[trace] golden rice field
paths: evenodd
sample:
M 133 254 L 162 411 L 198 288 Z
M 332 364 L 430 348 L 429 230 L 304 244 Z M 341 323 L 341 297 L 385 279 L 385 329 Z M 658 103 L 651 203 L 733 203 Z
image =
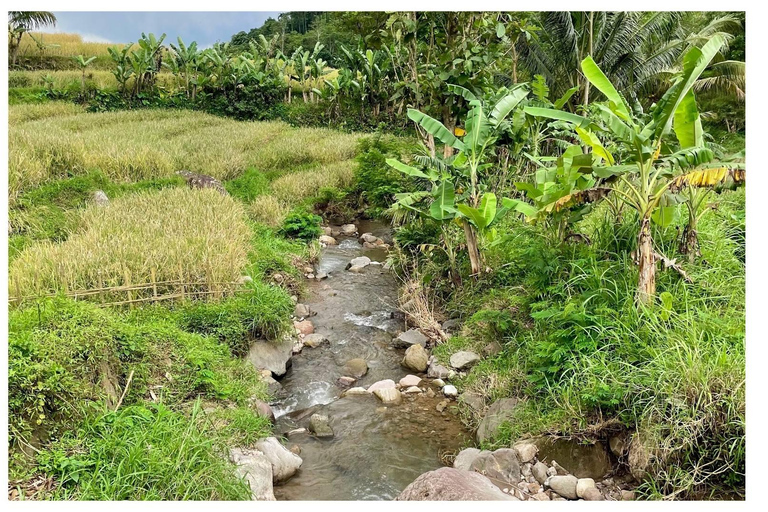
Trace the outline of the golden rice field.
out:
M 62 33 L 52 33 L 32 32 L 23 34 L 18 51 L 19 56 L 40 57 L 48 56 L 61 57 L 70 57 L 78 55 L 94 56 L 109 55 L 108 47 L 122 48 L 124 44 L 85 42 L 80 34 Z
M 9 271 L 10 295 L 28 296 L 56 292 L 120 286 L 143 283 L 184 280 L 189 283 L 203 282 L 208 284 L 194 289 L 203 290 L 215 283 L 233 283 L 240 277 L 246 264 L 251 234 L 243 204 L 212 189 L 194 190 L 183 188 L 172 188 L 154 192 L 141 192 L 115 199 L 106 207 L 90 206 L 82 212 L 78 229 L 63 243 L 41 242 L 27 248 L 11 263 Z M 153 291 L 145 290 L 144 295 Z
M 77 113 L 76 109 L 56 104 L 43 105 L 13 105 L 9 107 L 9 200 L 13 203 L 20 193 L 50 181 L 82 174 L 97 169 L 113 180 L 119 182 L 132 182 L 169 176 L 182 169 L 210 175 L 223 180 L 234 178 L 250 167 L 263 171 L 290 172 L 312 166 L 322 166 L 350 160 L 355 154 L 357 135 L 316 128 L 294 128 L 282 122 L 242 122 L 198 112 L 181 110 L 141 110 L 99 113 Z
M 9 84 L 15 87 L 52 87 L 58 90 L 74 86 L 78 88 L 81 86 L 82 72 L 78 70 L 10 70 L 9 75 Z M 101 89 L 117 89 L 119 85 L 112 71 L 93 69 L 89 68 L 85 74 L 86 83 Z M 178 88 L 178 78 L 168 72 L 161 72 L 156 75 L 158 85 L 170 88 Z M 134 82 L 132 77 L 127 83 L 128 88 L 132 87 Z

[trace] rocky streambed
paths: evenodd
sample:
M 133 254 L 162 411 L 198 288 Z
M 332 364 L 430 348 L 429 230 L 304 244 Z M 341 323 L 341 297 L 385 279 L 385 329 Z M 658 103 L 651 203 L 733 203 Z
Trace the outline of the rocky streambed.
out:
M 327 229 L 320 241 L 325 246 L 316 267 L 306 269 L 310 292 L 294 312 L 297 335 L 278 342 L 254 342 L 248 359 L 261 371 L 276 397 L 271 406 L 256 404 L 267 414 L 274 414 L 277 437 L 262 441 L 252 450 L 233 450 L 231 456 L 251 485 L 254 499 L 305 500 L 487 500 L 630 499 L 627 483 L 621 479 L 608 478 L 613 466 L 610 453 L 600 447 L 588 454 L 572 442 L 525 443 L 492 452 L 469 447 L 489 437 L 517 405 L 514 398 L 500 400 L 487 408 L 478 397 L 462 396 L 467 405 L 484 409 L 485 415 L 474 436 L 458 418 L 457 389 L 448 382 L 459 372 L 469 370 L 481 357 L 468 351 L 452 355 L 449 368 L 437 364 L 428 354 L 428 339 L 416 329 L 409 329 L 397 307 L 398 284 L 385 265 L 390 232 L 383 224 L 364 222 Z

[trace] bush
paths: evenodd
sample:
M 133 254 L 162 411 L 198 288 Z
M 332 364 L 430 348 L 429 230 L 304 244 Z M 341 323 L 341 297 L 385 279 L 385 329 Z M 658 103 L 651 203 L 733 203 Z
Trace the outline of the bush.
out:
M 378 213 L 387 208 L 394 202 L 394 194 L 411 190 L 408 180 L 400 173 L 386 164 L 386 158 L 401 158 L 401 153 L 407 150 L 398 138 L 377 135 L 359 140 L 358 149 L 357 166 L 352 187 L 353 193 L 360 195 L 362 199 Z
M 308 213 L 300 212 L 295 212 L 290 214 L 286 217 L 280 230 L 280 234 L 292 238 L 309 241 L 321 235 L 323 230 L 320 227 L 322 220 L 320 216 Z

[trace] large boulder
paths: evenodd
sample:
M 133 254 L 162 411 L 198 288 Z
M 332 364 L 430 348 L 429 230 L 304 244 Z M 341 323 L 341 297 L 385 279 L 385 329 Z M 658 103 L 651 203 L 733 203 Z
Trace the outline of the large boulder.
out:
M 402 363 L 405 367 L 417 372 L 426 372 L 429 356 L 424 347 L 418 344 L 415 344 L 408 348 L 405 353 Z
M 507 488 L 517 485 L 521 479 L 521 469 L 514 449 L 503 448 L 492 452 L 485 452 L 478 455 L 470 465 L 470 470 L 477 472 L 485 476 L 500 489 Z
M 347 268 L 357 267 L 359 268 L 363 268 L 371 264 L 370 258 L 363 256 L 359 256 L 352 259 L 348 264 Z
M 450 363 L 452 367 L 458 370 L 466 370 L 470 368 L 480 361 L 481 359 L 479 355 L 473 352 L 469 351 L 461 351 L 453 354 L 450 358 Z
M 294 475 L 302 465 L 302 459 L 287 449 L 274 437 L 268 437 L 257 442 L 255 448 L 265 456 L 272 466 L 273 479 L 273 483 L 284 482 Z
M 329 339 L 324 335 L 316 333 L 314 333 L 305 336 L 303 340 L 303 346 L 313 348 L 315 348 L 326 343 L 329 343 Z
M 504 493 L 488 479 L 477 473 L 447 467 L 443 467 L 436 470 L 425 473 L 421 475 L 403 490 L 395 500 L 400 501 L 495 501 L 499 500 L 518 501 L 517 498 Z
M 578 499 L 577 490 L 578 479 L 572 475 L 561 476 L 560 474 L 549 478 L 547 485 L 556 493 L 563 497 L 572 500 Z
M 413 345 L 417 344 L 426 347 L 429 339 L 417 329 L 411 329 L 402 333 L 393 339 L 393 343 L 396 348 L 404 348 L 406 349 Z
M 319 241 L 321 244 L 330 245 L 337 245 L 337 240 L 331 236 L 326 234 L 319 236 Z
M 342 373 L 344 376 L 348 376 L 356 378 L 360 378 L 364 376 L 368 371 L 367 363 L 364 359 L 356 358 L 357 359 L 352 359 L 346 362 L 342 370 Z
M 261 451 L 241 448 L 230 448 L 230 458 L 237 468 L 236 470 L 238 475 L 246 480 L 250 487 L 251 491 L 252 500 L 261 501 L 275 501 L 275 497 L 273 491 L 273 475 L 272 464 Z
M 348 236 L 354 235 L 358 231 L 356 226 L 353 224 L 345 224 L 340 227 L 340 230 L 341 234 Z
M 573 439 L 546 437 L 539 437 L 534 440 L 538 448 L 538 459 L 545 461 L 556 461 L 570 473 L 578 478 L 592 478 L 597 481 L 602 479 L 605 475 L 613 470 L 613 464 L 609 450 L 604 442 L 596 442 L 592 444 L 586 444 Z M 563 473 L 558 470 L 558 474 Z
M 510 420 L 519 401 L 515 398 L 507 398 L 501 399 L 493 403 L 489 408 L 486 414 L 479 424 L 476 435 L 478 442 L 482 443 L 489 440 L 495 436 L 500 425 L 506 421 Z
M 249 351 L 248 358 L 249 362 L 258 370 L 266 369 L 270 371 L 273 375 L 278 377 L 284 375 L 290 366 L 290 359 L 292 355 L 293 341 L 290 337 L 286 337 L 279 340 L 271 341 L 257 341 L 252 344 Z

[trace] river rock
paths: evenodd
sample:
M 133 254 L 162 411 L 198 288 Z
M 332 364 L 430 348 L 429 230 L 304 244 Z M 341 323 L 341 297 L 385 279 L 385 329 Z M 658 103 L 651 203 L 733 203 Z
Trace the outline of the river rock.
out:
M 506 398 L 498 400 L 491 405 L 479 425 L 476 435 L 478 442 L 482 443 L 489 440 L 495 436 L 500 425 L 506 421 L 510 420 L 518 403 L 517 398 Z
M 485 405 L 483 396 L 477 393 L 469 392 L 464 392 L 459 399 L 461 403 L 466 404 L 470 409 L 476 413 L 481 413 L 483 410 Z
M 442 390 L 444 395 L 447 397 L 453 398 L 459 395 L 456 387 L 452 385 L 445 385 Z
M 379 388 L 374 390 L 373 393 L 376 396 L 385 404 L 397 404 L 401 402 L 402 398 L 400 391 L 394 388 Z
M 449 369 L 434 362 L 428 366 L 427 376 L 430 378 L 437 379 L 450 379 L 456 376 L 455 371 Z
M 257 501 L 275 501 L 275 497 L 273 491 L 273 474 L 272 465 L 269 459 L 260 451 L 242 448 L 231 448 L 229 451 L 230 459 L 237 467 L 236 472 L 240 477 L 245 479 L 251 490 L 251 499 Z
M 576 492 L 578 480 L 574 475 L 557 475 L 556 476 L 550 477 L 547 484 L 552 490 L 561 496 L 568 499 L 574 500 L 578 498 L 578 496 Z
M 444 387 L 445 387 L 446 383 L 441 379 L 437 378 L 439 379 L 433 379 L 431 382 L 432 385 L 441 389 Z
M 482 474 L 491 480 L 491 482 L 501 489 L 516 485 L 520 482 L 520 466 L 515 451 L 511 449 L 506 448 L 497 450 L 494 452 L 485 452 L 478 455 L 473 461 L 470 466 L 470 470 Z
M 364 273 L 366 267 L 364 266 L 359 266 L 355 265 L 348 268 L 348 272 L 359 274 Z
M 264 454 L 272 466 L 273 479 L 273 483 L 284 482 L 294 475 L 303 462 L 301 458 L 291 452 L 286 448 L 274 437 L 268 437 L 257 442 L 254 448 Z
M 401 388 L 407 388 L 413 386 L 417 386 L 421 383 L 422 379 L 417 376 L 410 374 L 400 379 L 399 384 Z
M 454 468 L 462 470 L 469 471 L 473 461 L 482 453 L 480 449 L 474 448 L 467 448 L 460 451 L 454 459 L 453 466 Z
M 630 490 L 621 490 L 621 500 L 624 501 L 631 501 L 635 499 L 635 492 Z
M 319 237 L 319 242 L 327 246 L 332 246 L 337 245 L 337 240 L 328 234 L 324 234 Z
M 480 356 L 470 351 L 461 351 L 454 354 L 450 357 L 450 363 L 452 367 L 458 370 L 465 370 L 470 368 L 480 361 Z
M 305 320 L 301 321 L 294 321 L 294 326 L 297 331 L 301 334 L 308 335 L 314 333 L 314 327 L 313 323 L 309 320 Z
M 278 377 L 284 375 L 290 365 L 290 360 L 294 343 L 290 337 L 285 337 L 280 340 L 270 341 L 257 341 L 252 344 L 249 350 L 248 359 L 251 364 L 258 370 L 265 369 L 270 371 L 273 375 Z
M 356 226 L 353 224 L 345 224 L 340 227 L 341 234 L 346 235 L 344 236 L 349 236 L 353 235 L 358 231 Z
M 331 236 L 332 236 L 333 229 L 329 226 L 321 226 L 321 229 L 324 235 Z
M 343 375 L 352 377 L 356 378 L 360 378 L 364 376 L 368 371 L 368 367 L 366 361 L 362 359 L 358 358 L 356 359 L 352 359 L 346 362 L 346 363 L 342 370 Z
M 581 478 L 577 480 L 576 493 L 579 498 L 584 498 L 585 492 L 589 489 L 596 489 L 595 481 L 591 478 Z
M 360 236 L 359 240 L 360 244 L 368 242 L 367 243 L 375 244 L 380 239 L 372 234 L 373 233 L 365 233 Z
M 533 461 L 536 456 L 538 452 L 538 448 L 535 443 L 529 442 L 518 442 L 513 447 L 517 453 L 519 459 L 521 463 L 525 463 Z
M 423 346 L 416 344 L 408 348 L 402 361 L 402 364 L 408 368 L 417 372 L 424 372 L 427 368 L 427 362 L 429 357 Z
M 207 175 L 195 173 L 188 170 L 181 170 L 176 172 L 176 174 L 182 176 L 185 180 L 189 188 L 194 189 L 201 189 L 210 188 L 215 190 L 224 195 L 229 195 L 224 187 L 219 180 Z
M 315 348 L 329 342 L 328 338 L 322 334 L 314 333 L 305 336 L 303 340 L 303 346 L 313 348 Z
M 498 500 L 517 501 L 517 498 L 504 493 L 489 480 L 478 473 L 446 467 L 422 474 L 413 482 L 405 488 L 395 500 L 400 501 L 494 501 Z
M 345 376 L 343 376 L 338 378 L 336 382 L 337 386 L 338 386 L 342 388 L 348 388 L 352 386 L 356 381 L 356 379 L 351 377 Z
M 92 195 L 92 200 L 94 204 L 98 207 L 104 207 L 109 205 L 109 199 L 105 193 L 101 190 L 95 190 Z
M 413 345 L 417 344 L 426 347 L 429 339 L 417 329 L 411 329 L 402 333 L 393 339 L 393 343 L 396 348 L 404 348 L 406 349 Z
M 604 501 L 604 498 L 601 492 L 595 487 L 586 489 L 581 497 L 586 501 Z
M 301 303 L 296 303 L 294 311 L 294 316 L 298 318 L 305 318 L 311 316 L 311 310 L 309 306 Z
M 650 451 L 647 447 L 645 441 L 640 434 L 634 434 L 629 445 L 628 460 L 628 464 L 632 475 L 636 480 L 641 481 L 645 479 L 648 474 L 647 470 L 650 464 Z
M 251 408 L 256 411 L 259 416 L 266 417 L 273 423 L 275 422 L 275 416 L 273 411 L 270 405 L 263 401 L 258 399 L 251 399 L 250 404 Z
M 549 475 L 547 474 L 548 466 L 544 463 L 539 461 L 531 467 L 531 471 L 534 477 L 539 484 L 544 485 Z
M 457 319 L 449 319 L 442 323 L 441 327 L 443 331 L 450 333 L 457 332 L 460 327 L 460 321 Z
M 309 428 L 317 437 L 324 438 L 329 437 L 333 437 L 334 433 L 330 425 L 328 415 L 316 414 L 311 415 L 310 420 Z
M 363 256 L 359 256 L 349 261 L 348 267 L 365 267 L 370 266 L 371 262 L 370 258 Z
M 372 394 L 369 391 L 362 387 L 355 387 L 347 390 L 343 393 L 343 396 L 368 395 Z
M 421 388 L 420 388 L 417 386 L 411 386 L 406 389 L 405 389 L 404 393 L 409 394 L 417 394 L 422 392 Z
M 396 389 L 396 386 L 393 380 L 389 379 L 378 381 L 370 386 L 369 385 L 368 392 L 372 393 L 380 389 Z

